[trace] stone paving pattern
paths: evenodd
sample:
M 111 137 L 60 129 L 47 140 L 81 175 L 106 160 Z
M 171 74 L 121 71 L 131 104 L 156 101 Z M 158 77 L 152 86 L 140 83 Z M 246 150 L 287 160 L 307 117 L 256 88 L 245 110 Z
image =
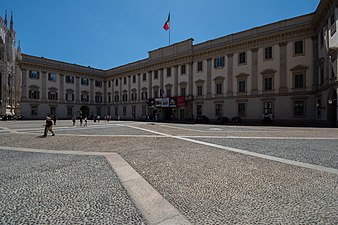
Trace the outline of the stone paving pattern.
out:
M 193 138 L 196 140 L 202 141 L 219 145 L 236 148 L 269 155 L 296 161 L 338 169 L 338 139 L 334 140 L 291 140 L 261 139 L 242 139 L 238 138 L 234 139 L 223 138 L 219 139 L 197 138 Z
M 172 204 L 193 224 L 338 224 L 338 175 L 289 165 L 231 152 L 170 137 L 124 137 L 112 136 L 91 138 L 80 136 L 60 136 L 55 128 L 56 136 L 43 139 L 35 134 L 0 134 L 0 146 L 13 146 L 45 149 L 117 152 Z M 195 130 L 193 125 L 187 125 L 188 130 L 184 130 L 173 124 L 164 125 L 147 123 L 134 123 L 133 126 L 164 133 L 175 136 L 210 136 L 207 142 L 214 141 L 213 136 L 264 137 L 338 137 L 338 129 L 292 128 L 256 127 L 252 129 L 247 129 L 234 127 L 218 126 L 224 131 L 205 131 L 216 126 L 202 126 L 204 131 L 199 128 Z M 293 153 L 297 160 L 309 162 L 312 154 L 317 161 L 318 155 L 314 154 L 316 147 L 307 153 L 309 147 L 313 143 L 306 140 L 300 140 L 292 143 L 288 140 L 274 140 L 259 139 L 249 140 L 221 139 L 222 145 L 255 151 L 264 151 L 268 154 L 284 151 L 288 154 Z M 336 140 L 320 140 L 325 147 L 323 155 L 325 159 L 333 158 L 323 164 L 330 167 L 338 162 Z M 126 128 L 120 135 L 132 135 L 138 131 Z M 275 147 L 279 147 L 274 151 L 266 151 Z M 269 142 L 270 148 L 264 147 Z M 293 150 L 287 153 L 290 146 Z M 253 142 L 252 149 L 248 146 Z M 99 132 L 99 128 L 94 129 Z
M 0 192 L 1 196 L 0 201 L 0 224 L 147 224 L 139 211 L 134 205 L 120 183 L 118 179 L 103 157 L 47 154 L 18 152 L 14 151 L 6 151 L 2 150 L 0 153 Z

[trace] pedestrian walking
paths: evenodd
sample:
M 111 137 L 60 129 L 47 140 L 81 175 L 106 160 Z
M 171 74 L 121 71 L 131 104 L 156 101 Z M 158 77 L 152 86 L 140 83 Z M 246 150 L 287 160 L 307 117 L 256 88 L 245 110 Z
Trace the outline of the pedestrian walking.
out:
M 87 127 L 87 117 L 85 117 L 84 122 L 84 127 Z
M 51 118 L 50 117 L 46 117 L 46 124 L 43 126 L 45 126 L 44 133 L 43 137 L 47 137 L 48 130 L 49 131 L 52 133 L 52 136 L 55 136 L 55 134 L 52 129 L 53 125 L 53 122 Z
M 73 125 L 74 127 L 76 122 L 76 118 L 75 114 L 72 118 Z
M 82 126 L 83 119 L 81 114 L 79 119 L 80 121 L 80 126 Z

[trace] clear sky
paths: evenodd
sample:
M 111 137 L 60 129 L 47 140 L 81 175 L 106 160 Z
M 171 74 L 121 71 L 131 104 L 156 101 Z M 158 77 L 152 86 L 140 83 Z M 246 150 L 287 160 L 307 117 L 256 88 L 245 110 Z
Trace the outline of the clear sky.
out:
M 179 42 L 190 38 L 194 38 L 194 45 L 203 42 L 230 34 L 286 19 L 314 12 L 320 0 L 209 0 L 61 0 L 1 0 L 0 7 L 0 14 L 3 19 L 6 11 L 8 9 L 8 21 L 12 10 L 14 18 L 14 27 L 17 33 L 17 41 L 20 40 L 23 53 L 62 61 L 102 69 L 109 69 L 149 57 L 148 52 L 168 45 L 168 31 L 162 29 L 170 10 L 171 16 L 171 43 Z

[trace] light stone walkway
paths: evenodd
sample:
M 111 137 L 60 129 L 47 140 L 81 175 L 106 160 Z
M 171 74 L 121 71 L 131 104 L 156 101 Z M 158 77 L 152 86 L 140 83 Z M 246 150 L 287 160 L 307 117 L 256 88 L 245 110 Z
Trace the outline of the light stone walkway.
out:
M 115 121 L 108 123 L 90 123 L 88 128 L 69 126 L 70 121 L 59 121 L 55 129 L 56 137 L 39 138 L 42 132 L 41 122 L 35 121 L 18 121 L 12 122 L 0 123 L 0 149 L 5 152 L 32 152 L 49 155 L 49 159 L 62 155 L 94 157 L 95 161 L 104 157 L 126 192 L 140 213 L 135 213 L 133 218 L 145 218 L 131 220 L 130 224 L 259 224 L 336 224 L 338 220 L 338 141 L 338 129 L 312 128 L 258 127 L 179 124 L 168 124 Z M 91 223 L 99 223 L 105 221 L 100 216 Z M 102 207 L 96 215 L 103 215 L 107 208 Z M 113 217 L 105 216 L 111 222 Z M 87 215 L 81 219 L 91 218 Z M 74 166 L 79 165 L 74 161 Z M 57 165 L 61 168 L 65 165 Z M 102 202 L 99 198 L 96 202 Z M 86 168 L 90 168 L 89 163 Z

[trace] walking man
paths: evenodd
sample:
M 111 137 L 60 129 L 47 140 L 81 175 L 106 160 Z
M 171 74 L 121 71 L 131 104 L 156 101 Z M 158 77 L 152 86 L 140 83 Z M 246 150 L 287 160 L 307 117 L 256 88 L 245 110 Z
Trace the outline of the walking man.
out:
M 52 133 L 52 136 L 55 136 L 55 134 L 52 129 L 53 125 L 53 122 L 51 118 L 49 117 L 47 117 L 46 120 L 46 124 L 44 125 L 45 127 L 44 133 L 43 137 L 47 137 L 48 130 L 49 131 Z

